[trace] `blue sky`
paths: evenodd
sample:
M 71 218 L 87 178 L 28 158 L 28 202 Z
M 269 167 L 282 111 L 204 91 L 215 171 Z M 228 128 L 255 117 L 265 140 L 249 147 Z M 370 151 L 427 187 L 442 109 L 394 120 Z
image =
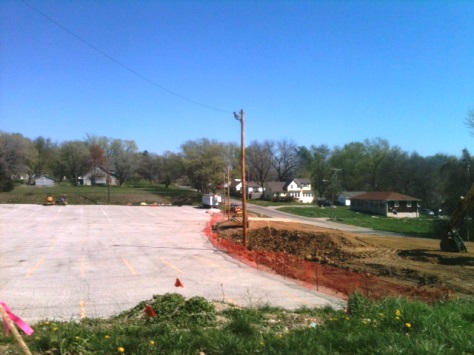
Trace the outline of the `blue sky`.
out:
M 474 140 L 465 124 L 466 113 L 474 107 L 474 1 L 193 1 L 171 0 L 167 1 L 81 0 L 70 1 L 34 0 L 1 0 L 0 5 L 0 131 L 20 133 L 30 138 L 43 136 L 58 142 L 86 138 L 87 134 L 135 140 L 140 149 L 160 154 L 168 150 L 177 152 L 184 142 L 205 137 L 219 141 L 240 143 L 240 125 L 233 117 L 233 111 L 245 110 L 246 142 L 287 139 L 304 146 L 326 144 L 331 148 L 352 142 L 381 137 L 409 152 L 415 151 L 424 156 L 442 153 L 459 156 L 465 147 L 474 153 Z

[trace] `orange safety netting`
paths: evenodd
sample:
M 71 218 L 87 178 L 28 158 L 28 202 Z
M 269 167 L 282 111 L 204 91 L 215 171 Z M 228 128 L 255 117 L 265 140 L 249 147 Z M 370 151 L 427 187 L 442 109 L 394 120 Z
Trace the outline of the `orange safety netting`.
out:
M 229 255 L 250 266 L 265 271 L 275 273 L 294 280 L 309 288 L 347 300 L 352 293 L 359 291 L 372 298 L 377 299 L 394 296 L 401 296 L 428 301 L 434 301 L 446 297 L 450 292 L 446 289 L 423 289 L 412 286 L 403 286 L 373 275 L 349 271 L 329 265 L 321 264 L 301 259 L 293 255 L 282 252 L 272 252 L 265 250 L 249 250 L 242 245 L 227 239 L 220 238 L 218 234 L 213 231 L 212 225 L 223 220 L 223 214 L 214 213 L 204 231 L 211 242 L 215 247 L 226 251 Z

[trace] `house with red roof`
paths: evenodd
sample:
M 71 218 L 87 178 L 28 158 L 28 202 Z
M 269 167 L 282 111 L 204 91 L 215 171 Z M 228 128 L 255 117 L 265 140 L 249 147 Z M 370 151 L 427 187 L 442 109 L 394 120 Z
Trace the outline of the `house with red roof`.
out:
M 385 192 L 373 191 L 360 194 L 352 197 L 350 208 L 353 210 L 360 212 L 398 218 L 415 218 L 419 216 L 418 211 L 420 199 L 410 196 L 395 192 Z

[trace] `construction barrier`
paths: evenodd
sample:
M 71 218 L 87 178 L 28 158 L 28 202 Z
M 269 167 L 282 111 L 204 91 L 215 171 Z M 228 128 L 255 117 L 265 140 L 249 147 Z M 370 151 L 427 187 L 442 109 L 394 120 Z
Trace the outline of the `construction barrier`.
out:
M 298 282 L 308 288 L 347 300 L 350 295 L 356 291 L 361 292 L 367 296 L 376 299 L 400 296 L 430 302 L 445 298 L 451 294 L 450 290 L 441 288 L 431 289 L 412 286 L 402 286 L 371 274 L 362 273 L 346 270 L 329 265 L 303 260 L 291 254 L 280 252 L 272 252 L 265 250 L 250 250 L 231 240 L 222 238 L 211 228 L 215 223 L 223 221 L 225 217 L 219 213 L 214 213 L 206 227 L 205 232 L 211 242 L 216 248 L 226 251 L 229 255 L 250 266 L 265 271 L 275 273 Z M 252 239 L 252 231 L 248 229 L 248 239 Z

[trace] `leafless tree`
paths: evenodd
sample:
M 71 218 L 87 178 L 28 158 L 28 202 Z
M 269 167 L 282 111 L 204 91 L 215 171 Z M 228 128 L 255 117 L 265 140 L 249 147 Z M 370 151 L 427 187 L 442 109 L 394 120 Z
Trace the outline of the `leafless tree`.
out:
M 261 143 L 255 140 L 247 147 L 246 154 L 246 159 L 248 167 L 247 171 L 248 171 L 249 180 L 253 180 L 259 184 L 263 189 L 265 182 L 269 181 L 272 176 L 271 172 L 273 168 L 272 163 L 274 144 L 272 141 L 266 140 Z
M 298 146 L 292 141 L 284 139 L 275 143 L 275 148 L 272 161 L 272 165 L 277 173 L 277 179 L 280 181 L 285 181 L 294 178 L 298 169 L 299 165 Z

